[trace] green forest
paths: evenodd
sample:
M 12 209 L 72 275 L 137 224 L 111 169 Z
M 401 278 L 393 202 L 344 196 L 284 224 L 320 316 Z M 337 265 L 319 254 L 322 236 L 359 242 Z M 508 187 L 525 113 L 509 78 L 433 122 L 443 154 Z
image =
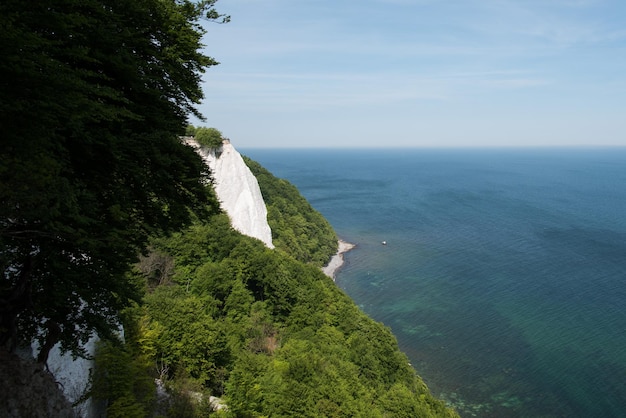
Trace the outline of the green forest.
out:
M 268 210 L 268 222 L 272 231 L 272 239 L 275 246 L 300 261 L 319 266 L 325 265 L 337 250 L 338 244 L 338 239 L 331 225 L 320 213 L 312 209 L 308 201 L 302 197 L 297 188 L 284 179 L 278 179 L 256 162 L 244 156 L 244 160 L 258 181 Z
M 431 394 L 400 351 L 390 330 L 366 317 L 319 269 L 337 249 L 337 239 L 330 225 L 303 199 L 293 185 L 275 178 L 252 160 L 247 162 L 258 177 L 266 201 L 276 249 L 270 250 L 260 242 L 233 231 L 214 194 L 210 171 L 198 154 L 180 140 L 188 131 L 190 118 L 204 119 L 196 107 L 203 98 L 202 73 L 219 62 L 204 54 L 204 24 L 230 21 L 215 9 L 216 0 L 3 0 L 0 4 L 0 157 L 0 351 L 12 354 L 36 341 L 40 347 L 33 360 L 43 370 L 52 347 L 59 343 L 63 352 L 84 356 L 83 346 L 94 334 L 100 337 L 89 396 L 96 400 L 109 417 L 193 417 L 214 414 L 236 417 L 420 417 L 456 415 Z M 220 131 L 201 131 L 205 144 L 219 144 Z M 218 396 L 228 408 L 214 413 L 210 396 Z
M 211 395 L 221 397 L 229 409 L 216 414 L 235 417 L 436 417 L 455 416 L 442 402 L 434 398 L 409 364 L 389 329 L 367 317 L 320 269 L 336 250 L 336 237 L 329 225 L 287 181 L 277 179 L 253 161 L 246 159 L 256 172 L 268 206 L 277 248 L 271 251 L 258 240 L 244 236 L 232 229 L 225 213 L 200 220 L 184 231 L 152 241 L 150 253 L 137 264 L 132 275 L 145 291 L 142 302 L 124 311 L 125 344 L 112 341 L 101 344 L 93 388 L 95 397 L 106 400 L 109 416 L 151 416 L 194 417 L 212 413 L 208 400 Z M 165 400 L 157 400 L 153 387 L 154 378 L 161 378 L 170 394 Z

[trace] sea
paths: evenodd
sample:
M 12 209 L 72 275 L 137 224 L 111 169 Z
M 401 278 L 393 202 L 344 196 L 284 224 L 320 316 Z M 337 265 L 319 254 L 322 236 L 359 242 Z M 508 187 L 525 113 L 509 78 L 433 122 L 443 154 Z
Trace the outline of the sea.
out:
M 626 148 L 478 148 L 474 149 L 246 149 L 240 150 L 276 175 L 293 183 L 315 208 L 327 218 L 341 238 L 357 245 L 347 255 L 335 282 L 370 316 L 390 327 L 412 365 L 434 394 L 456 409 L 462 417 L 626 417 Z

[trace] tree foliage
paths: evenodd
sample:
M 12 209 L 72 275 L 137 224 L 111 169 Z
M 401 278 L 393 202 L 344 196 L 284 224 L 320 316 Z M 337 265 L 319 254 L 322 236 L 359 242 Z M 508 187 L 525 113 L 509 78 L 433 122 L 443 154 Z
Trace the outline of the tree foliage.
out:
M 208 170 L 196 153 L 176 137 L 185 132 L 188 114 L 198 115 L 193 106 L 201 97 L 200 72 L 217 62 L 200 53 L 201 16 L 224 21 L 213 7 L 215 0 L 51 0 L 44 2 L 4 1 L 0 3 L 0 124 L 2 131 L 0 174 L 0 346 L 13 343 L 17 334 L 27 342 L 36 336 L 42 344 L 40 361 L 58 339 L 66 349 L 76 350 L 94 329 L 106 338 L 99 351 L 94 378 L 94 396 L 106 399 L 109 416 L 146 416 L 159 411 L 151 384 L 155 377 L 163 378 L 174 395 L 165 412 L 171 416 L 202 416 L 208 393 L 223 395 L 230 408 L 226 415 L 241 417 L 282 416 L 455 416 L 432 396 L 408 363 L 388 329 L 368 318 L 318 269 L 336 249 L 336 238 L 327 222 L 311 209 L 293 187 L 259 171 L 278 237 L 282 251 L 268 249 L 259 241 L 234 232 L 211 191 Z M 151 238 L 151 244 L 144 260 L 129 274 L 129 267 Z M 126 342 L 113 342 L 121 311 Z M 183 232 L 174 232 L 194 221 Z
M 258 163 L 244 156 L 244 160 L 258 181 L 268 210 L 268 223 L 272 231 L 272 241 L 275 246 L 298 260 L 318 266 L 324 266 L 337 251 L 338 239 L 332 227 L 326 219 L 317 211 L 311 205 L 300 193 L 297 188 L 286 180 L 277 178 Z
M 218 129 L 210 127 L 199 127 L 195 128 L 194 135 L 195 140 L 201 145 L 210 148 L 216 148 L 222 145 L 224 138 L 222 133 Z
M 75 349 L 93 330 L 106 335 L 117 320 L 119 310 L 141 296 L 136 286 L 123 275 L 152 235 L 172 231 L 190 222 L 192 211 L 201 217 L 218 209 L 209 186 L 209 171 L 191 148 L 181 144 L 177 136 L 184 132 L 189 113 L 199 116 L 194 106 L 201 98 L 200 77 L 204 69 L 217 63 L 200 51 L 203 31 L 198 20 L 203 16 L 222 21 L 213 7 L 215 0 L 196 2 L 185 0 L 56 0 L 31 2 L 4 0 L 0 4 L 0 124 L 2 131 L 0 173 L 0 302 L 0 344 L 15 344 L 17 334 L 25 341 L 37 336 L 42 344 L 41 361 L 56 339 L 67 349 Z
M 191 124 L 188 124 L 185 129 L 185 136 L 194 136 L 196 131 L 196 127 Z
M 257 240 L 240 234 L 230 227 L 227 215 L 219 214 L 198 222 L 186 230 L 152 242 L 152 250 L 173 256 L 175 268 L 171 281 L 158 286 L 146 294 L 142 324 L 139 334 L 127 335 L 128 344 L 138 341 L 139 352 L 151 354 L 154 363 L 167 372 L 162 375 L 173 396 L 204 398 L 210 394 L 223 397 L 230 410 L 220 414 L 235 417 L 294 416 L 305 417 L 456 417 L 455 413 L 431 395 L 424 383 L 410 366 L 389 329 L 367 317 L 317 266 L 297 259 L 280 250 L 270 250 Z M 275 201 L 282 189 L 275 188 L 266 199 Z M 139 273 L 147 283 L 152 274 L 144 271 Z M 181 381 L 194 389 L 181 392 Z M 197 414 L 202 405 L 193 407 Z

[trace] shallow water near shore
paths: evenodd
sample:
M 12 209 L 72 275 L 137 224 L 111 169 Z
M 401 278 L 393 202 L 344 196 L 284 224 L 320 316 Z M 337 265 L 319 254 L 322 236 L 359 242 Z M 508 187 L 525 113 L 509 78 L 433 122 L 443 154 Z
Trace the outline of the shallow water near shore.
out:
M 329 220 L 341 238 L 358 246 L 344 256 L 346 262 L 337 275 L 337 282 L 363 310 L 392 329 L 402 349 L 433 392 L 457 408 L 463 417 L 624 417 L 626 399 L 626 149 L 344 150 L 240 150 L 279 177 L 289 180 Z

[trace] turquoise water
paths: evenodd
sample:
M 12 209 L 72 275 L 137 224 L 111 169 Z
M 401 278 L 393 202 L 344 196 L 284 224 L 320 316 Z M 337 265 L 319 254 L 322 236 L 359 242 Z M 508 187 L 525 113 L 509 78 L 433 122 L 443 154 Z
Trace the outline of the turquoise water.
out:
M 413 365 L 434 393 L 451 403 L 465 417 L 626 417 L 626 149 L 442 150 L 249 150 L 242 151 L 278 176 L 290 180 L 331 223 L 342 238 L 359 246 L 346 256 L 346 263 L 336 281 L 366 313 L 390 327 Z

